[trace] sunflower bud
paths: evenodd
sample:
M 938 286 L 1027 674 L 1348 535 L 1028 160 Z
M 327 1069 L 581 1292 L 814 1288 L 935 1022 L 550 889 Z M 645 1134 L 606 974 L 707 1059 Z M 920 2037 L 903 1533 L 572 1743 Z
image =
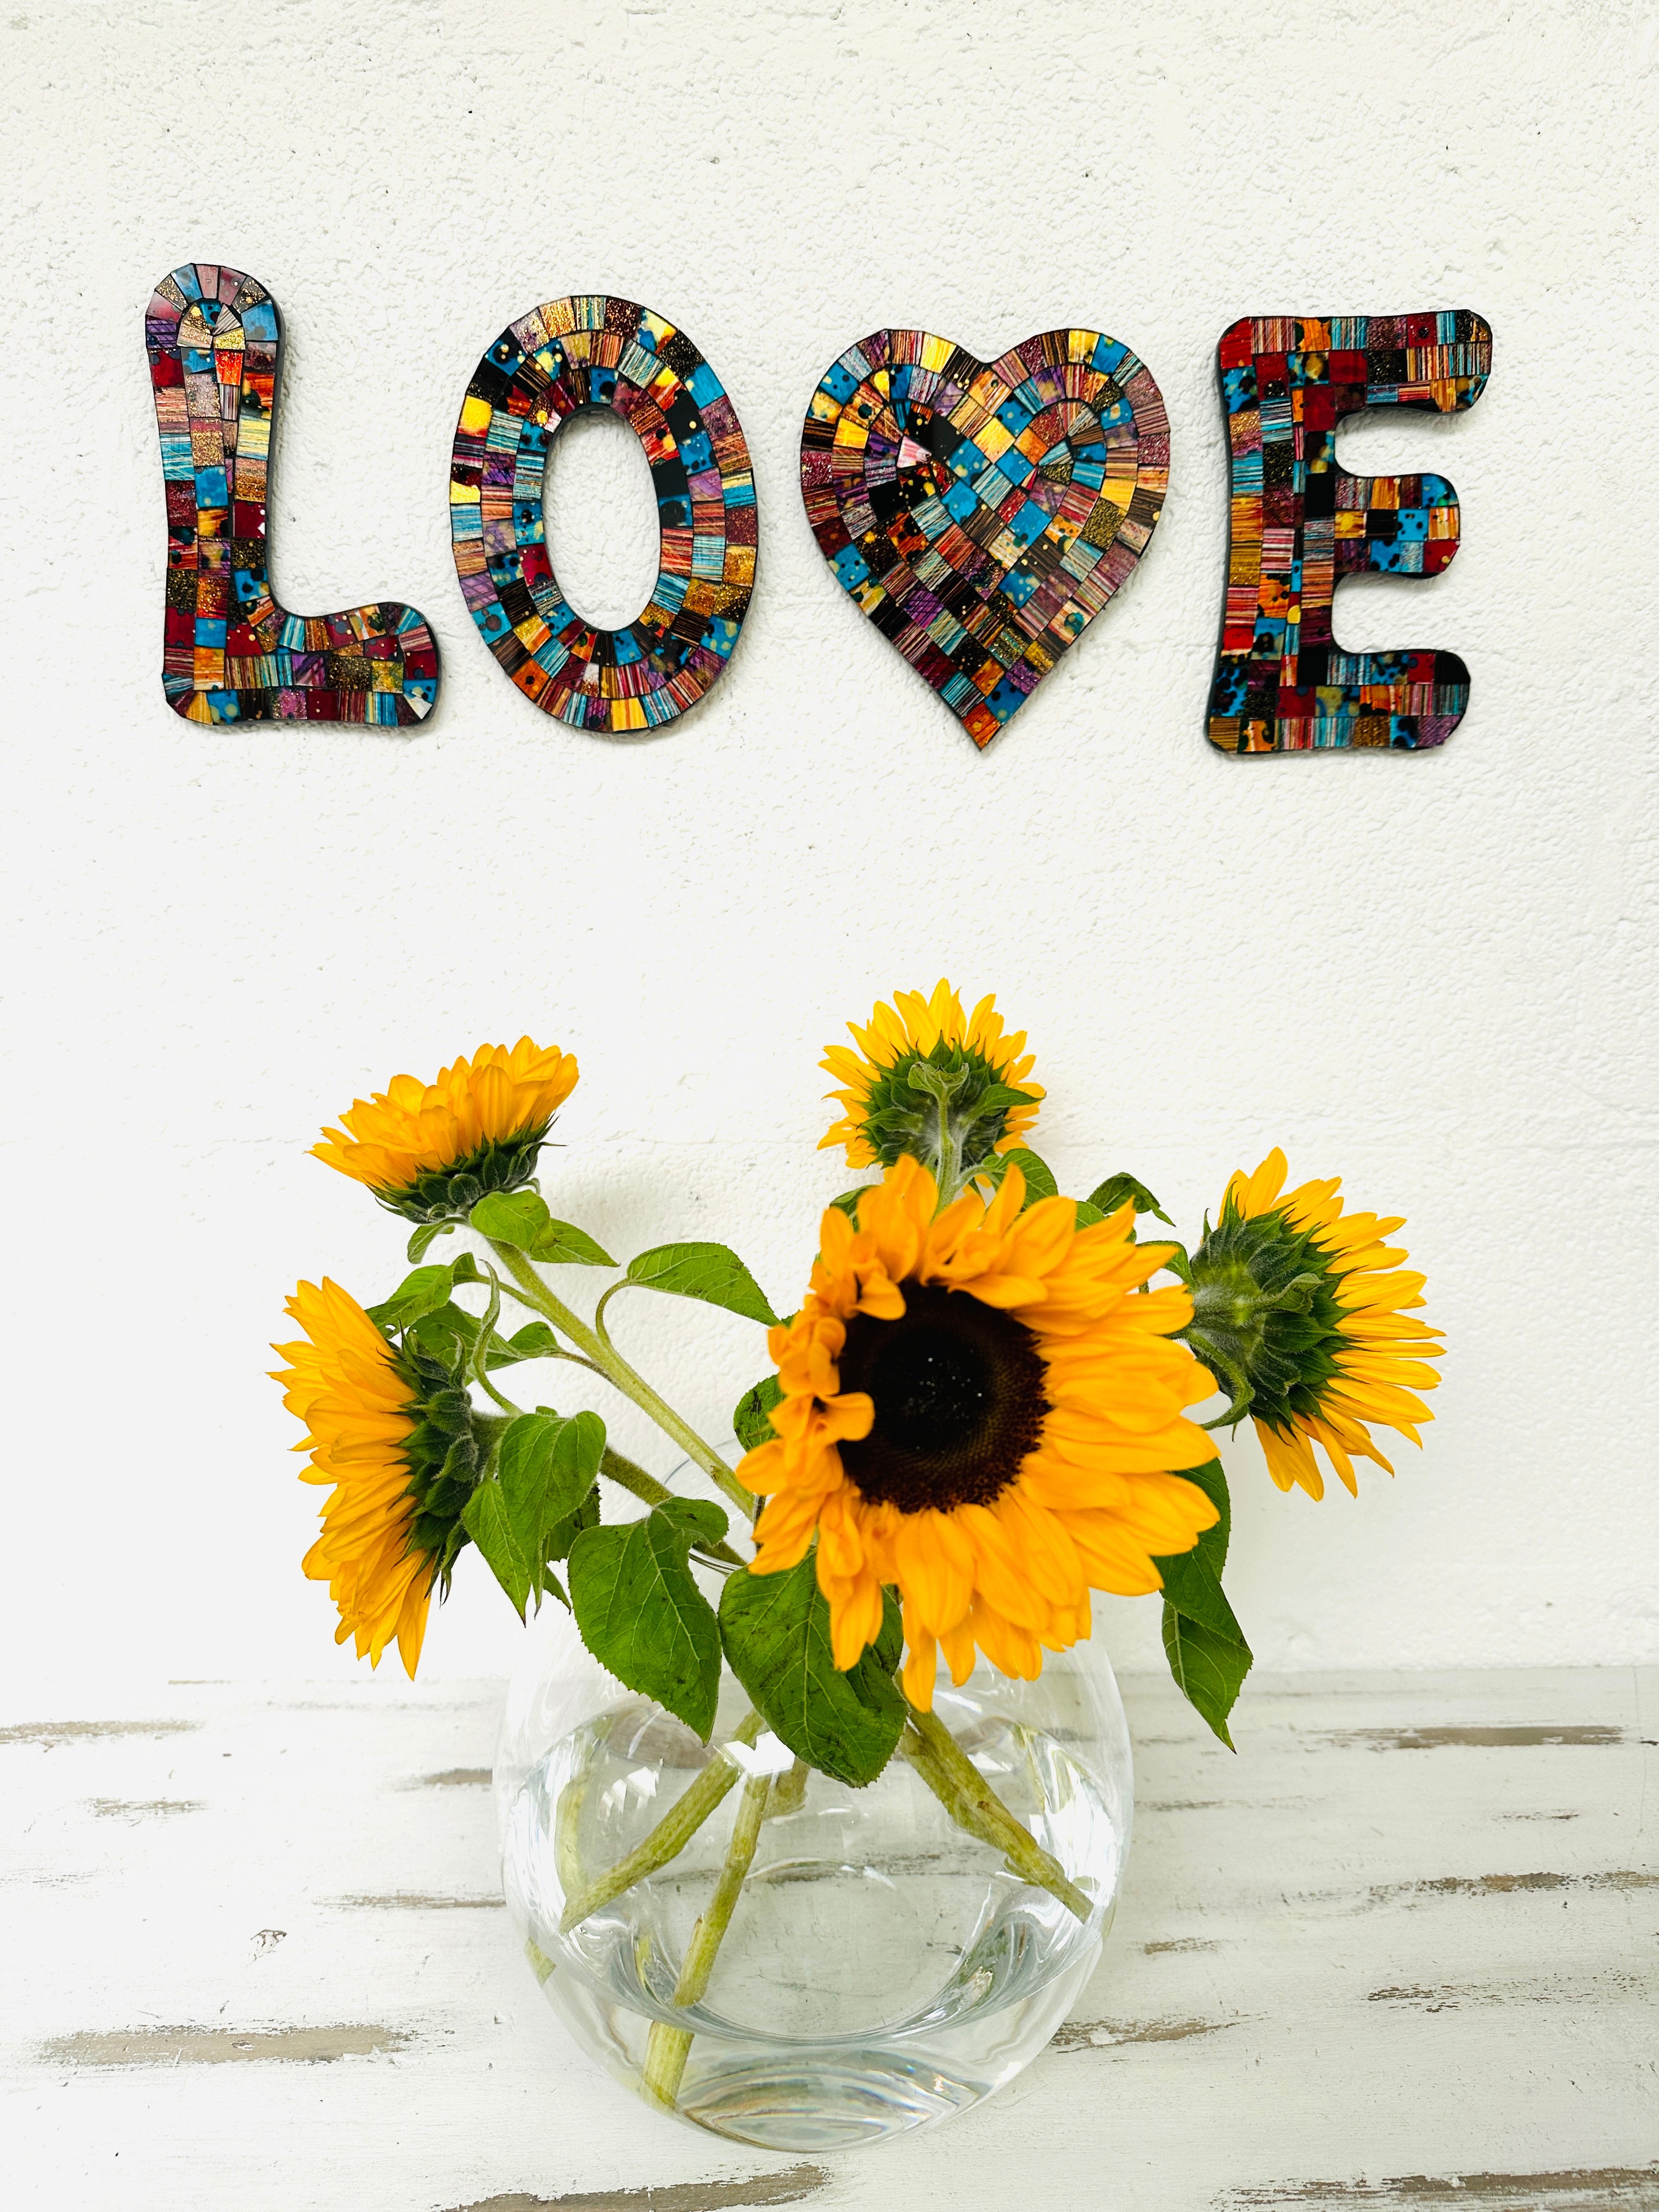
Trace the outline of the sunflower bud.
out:
M 555 1048 L 539 1048 L 526 1036 L 512 1048 L 489 1045 L 443 1071 L 431 1085 L 404 1074 L 394 1078 L 387 1092 L 355 1102 L 338 1128 L 326 1128 L 313 1154 L 370 1188 L 381 1205 L 417 1224 L 465 1218 L 485 1194 L 519 1188 L 531 1180 L 556 1109 L 573 1091 L 579 1073 L 575 1059 Z
M 307 1426 L 299 1449 L 311 1455 L 304 1480 L 333 1486 L 322 1508 L 322 1533 L 303 1562 L 307 1577 L 327 1582 L 341 1617 L 336 1640 L 355 1638 L 357 1653 L 378 1665 L 385 1646 L 395 1638 L 409 1674 L 415 1674 L 433 1591 L 446 1595 L 454 1559 L 469 1539 L 460 1516 L 486 1463 L 492 1425 L 472 1411 L 458 1371 L 416 1348 L 408 1338 L 395 1345 L 349 1294 L 325 1279 L 320 1285 L 301 1282 L 288 1308 L 305 1335 L 277 1348 L 289 1364 L 277 1374 L 288 1406 Z
M 1194 1318 L 1184 1335 L 1199 1358 L 1232 1394 L 1235 1420 L 1249 1410 L 1266 1421 L 1288 1421 L 1297 1410 L 1316 1413 L 1320 1388 L 1335 1370 L 1330 1351 L 1340 1316 L 1323 1255 L 1314 1253 L 1309 1238 L 1277 1212 L 1248 1219 L 1224 1206 L 1219 1224 L 1209 1230 L 1190 1261 Z
M 1392 1474 L 1366 1424 L 1391 1427 L 1416 1443 L 1419 1425 L 1433 1418 L 1415 1391 L 1435 1387 L 1439 1333 L 1416 1318 L 1425 1278 L 1397 1268 L 1407 1254 L 1382 1242 L 1404 1219 L 1346 1212 L 1337 1180 L 1307 1183 L 1281 1196 L 1288 1167 L 1277 1149 L 1250 1175 L 1235 1174 L 1226 1188 L 1218 1220 L 1191 1257 L 1187 1271 L 1194 1312 L 1183 1335 L 1233 1401 L 1224 1419 L 1251 1414 L 1273 1480 L 1284 1491 L 1297 1484 L 1317 1499 L 1324 1482 L 1313 1451 L 1317 1444 L 1350 1492 L 1357 1492 L 1352 1461 L 1364 1457 Z
M 1023 1144 L 1045 1093 L 1026 1079 L 1035 1061 L 1024 1053 L 1025 1033 L 1009 1034 L 988 995 L 966 1017 L 957 994 L 942 980 L 927 999 L 919 993 L 896 993 L 892 1005 L 877 1004 L 866 1025 L 848 1024 L 860 1051 L 831 1046 L 821 1064 L 845 1086 L 829 1095 L 843 1107 L 843 1116 L 821 1140 L 821 1148 L 842 1144 L 852 1166 L 892 1168 L 905 1156 L 922 1161 L 947 1196 L 994 1155 Z

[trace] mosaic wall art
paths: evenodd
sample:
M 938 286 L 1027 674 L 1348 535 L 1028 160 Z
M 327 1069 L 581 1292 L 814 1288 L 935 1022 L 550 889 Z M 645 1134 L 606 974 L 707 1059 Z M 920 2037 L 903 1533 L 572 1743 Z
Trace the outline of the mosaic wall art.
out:
M 1231 443 L 1231 538 L 1221 641 L 1209 707 L 1208 737 L 1220 749 L 1237 753 L 1391 747 L 1414 750 L 1443 744 L 1468 709 L 1469 672 L 1456 653 L 1431 649 L 1345 653 L 1333 636 L 1332 601 L 1341 577 L 1363 572 L 1426 577 L 1442 572 L 1458 550 L 1460 511 L 1453 486 L 1441 476 L 1357 477 L 1335 460 L 1336 425 L 1344 416 L 1389 405 L 1450 413 L 1474 404 L 1490 375 L 1492 330 L 1479 315 L 1462 310 L 1390 317 L 1244 318 L 1227 330 L 1218 349 L 1219 377 Z
M 1006 726 L 1133 569 L 1157 524 L 1168 483 L 1169 435 L 1164 408 L 1153 377 L 1127 347 L 1096 331 L 1063 329 L 1037 334 L 987 365 L 949 341 L 915 329 L 886 329 L 851 347 L 824 375 L 808 409 L 800 451 L 803 496 L 817 544 L 843 589 L 951 709 L 981 748 Z
M 453 448 L 450 499 L 454 558 L 465 601 L 481 635 L 513 683 L 543 711 L 577 727 L 605 732 L 644 731 L 672 721 L 701 700 L 726 668 L 740 634 L 755 583 L 757 520 L 750 459 L 737 414 L 714 371 L 684 333 L 661 316 L 622 298 L 582 295 L 553 301 L 514 320 L 483 356 L 468 387 Z M 644 613 L 623 629 L 606 630 L 584 619 L 563 599 L 546 550 L 542 499 L 550 446 L 561 423 L 580 409 L 611 408 L 641 439 L 656 489 L 660 541 L 659 571 Z
M 422 615 L 400 603 L 381 602 L 314 618 L 288 614 L 276 601 L 268 579 L 268 469 L 277 403 L 281 332 L 276 304 L 260 285 L 242 272 L 214 264 L 177 268 L 158 285 L 146 314 L 146 339 L 165 476 L 168 540 L 162 684 L 178 714 L 201 724 L 283 719 L 404 727 L 422 720 L 434 703 L 440 676 L 436 645 Z

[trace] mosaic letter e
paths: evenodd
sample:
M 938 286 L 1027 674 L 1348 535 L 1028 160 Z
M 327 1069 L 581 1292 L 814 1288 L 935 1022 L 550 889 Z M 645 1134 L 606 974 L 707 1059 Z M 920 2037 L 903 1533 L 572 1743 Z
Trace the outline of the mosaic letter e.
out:
M 1454 486 L 1438 475 L 1367 477 L 1350 474 L 1335 461 L 1336 426 L 1342 416 L 1381 405 L 1461 411 L 1480 398 L 1491 369 L 1492 330 L 1478 314 L 1463 310 L 1391 317 L 1246 318 L 1222 337 L 1218 362 L 1231 445 L 1231 539 L 1221 641 L 1209 707 L 1208 737 L 1218 748 L 1236 754 L 1387 747 L 1413 750 L 1443 744 L 1468 710 L 1469 672 L 1457 654 L 1431 649 L 1344 653 L 1333 638 L 1332 608 L 1336 583 L 1351 573 L 1436 575 L 1449 564 L 1459 544 L 1459 509 Z

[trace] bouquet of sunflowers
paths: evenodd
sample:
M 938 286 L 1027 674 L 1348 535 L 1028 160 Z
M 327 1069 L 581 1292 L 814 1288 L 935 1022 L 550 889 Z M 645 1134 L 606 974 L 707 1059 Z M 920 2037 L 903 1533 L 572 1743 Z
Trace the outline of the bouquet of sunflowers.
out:
M 900 1752 L 959 1826 L 1081 1915 L 1089 1903 L 986 1781 L 933 1709 L 940 1661 L 960 1685 L 977 1662 L 1024 1681 L 1091 1631 L 1091 1592 L 1162 1595 L 1164 1641 L 1176 1681 L 1221 1740 L 1252 1656 L 1223 1587 L 1230 1500 L 1214 1433 L 1252 1418 L 1275 1484 L 1322 1496 L 1319 1451 L 1352 1492 L 1358 1457 L 1387 1468 L 1372 1425 L 1417 1439 L 1438 1336 L 1419 1318 L 1423 1280 L 1386 1242 L 1401 1220 L 1346 1211 L 1334 1179 L 1288 1189 L 1282 1152 L 1233 1177 L 1194 1247 L 1139 1229 L 1170 1218 L 1134 1176 L 1114 1173 L 1081 1200 L 1063 1195 L 1030 1139 L 1043 1096 L 1024 1045 L 985 998 L 970 1014 L 945 981 L 929 994 L 899 993 L 825 1055 L 841 1115 L 823 1139 L 866 1176 L 823 1210 L 804 1295 L 781 1317 L 738 1254 L 720 1243 L 666 1243 L 620 1264 L 585 1230 L 555 1216 L 537 1182 L 539 1152 L 579 1071 L 558 1048 L 486 1047 L 427 1084 L 404 1074 L 346 1113 L 313 1150 L 410 1224 L 410 1274 L 367 1309 L 333 1282 L 300 1285 L 288 1308 L 303 1335 L 280 1348 L 287 1406 L 307 1425 L 305 1479 L 330 1488 L 305 1573 L 328 1584 L 344 1639 L 376 1664 L 392 1639 L 413 1676 L 430 1608 L 465 1546 L 475 1545 L 521 1617 L 549 1596 L 569 1608 L 587 1650 L 621 1683 L 709 1740 L 724 1669 L 751 1705 L 740 1741 L 771 1730 L 797 1765 L 861 1789 Z M 765 1328 L 771 1367 L 735 1401 L 736 1455 L 697 1433 L 615 1343 L 610 1310 L 630 1291 L 709 1302 Z M 707 1495 L 680 1494 L 614 1449 L 599 1415 L 527 1403 L 515 1370 L 553 1376 L 574 1362 L 630 1400 L 707 1480 Z M 593 1892 L 607 1896 L 682 1845 L 738 1772 L 712 1767 L 646 1850 Z M 565 1285 L 599 1279 L 600 1295 L 580 1304 Z

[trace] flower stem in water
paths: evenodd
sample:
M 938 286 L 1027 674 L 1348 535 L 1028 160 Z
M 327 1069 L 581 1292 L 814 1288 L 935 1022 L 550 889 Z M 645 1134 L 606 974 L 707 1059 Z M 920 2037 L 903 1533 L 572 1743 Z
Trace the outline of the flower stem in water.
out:
M 752 1863 L 775 1784 L 772 1776 L 753 1774 L 745 1784 L 724 1863 L 709 1906 L 698 1920 L 681 1966 L 672 2000 L 678 2008 L 699 2003 L 707 1990 L 715 1959 L 732 1919 L 744 1879 Z M 693 2032 L 656 2020 L 649 2029 L 641 2087 L 653 2100 L 671 2107 L 676 2102 L 693 2039 Z
M 1081 1921 L 1089 1920 L 1094 1901 L 1069 1879 L 1057 1860 L 1042 1849 L 990 1785 L 943 1722 L 934 1714 L 913 1707 L 900 1748 L 954 1820 L 973 1835 L 1004 1854 L 1011 1869 L 1024 1881 L 1048 1891 Z
M 567 1900 L 560 1922 L 560 1933 L 567 1933 L 597 1910 L 675 1857 L 738 1782 L 741 1770 L 727 1746 L 709 1763 L 645 1838 L 618 1863 Z M 752 1747 L 764 1725 L 759 1713 L 751 1711 L 734 1731 L 730 1743 Z

